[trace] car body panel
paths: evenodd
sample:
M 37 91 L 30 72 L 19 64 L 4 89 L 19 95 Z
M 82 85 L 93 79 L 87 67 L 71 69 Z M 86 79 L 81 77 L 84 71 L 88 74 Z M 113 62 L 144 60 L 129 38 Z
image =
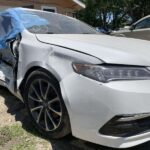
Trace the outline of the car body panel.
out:
M 18 88 L 20 84 L 27 71 L 31 68 L 35 66 L 38 66 L 44 68 L 48 70 L 53 74 L 55 74 L 56 77 L 59 81 L 63 79 L 68 73 L 69 75 L 68 69 L 62 67 L 63 70 L 60 70 L 61 66 L 65 65 L 64 64 L 64 63 L 68 63 L 67 61 L 71 61 L 70 62 L 68 65 L 68 67 L 70 70 L 74 70 L 72 68 L 72 62 L 75 61 L 86 63 L 90 62 L 89 61 L 93 64 L 100 64 L 103 62 L 102 61 L 98 59 L 93 56 L 93 57 L 80 53 L 71 51 L 68 49 L 64 49 L 60 47 L 42 43 L 37 40 L 35 35 L 33 35 L 27 31 L 24 31 L 22 34 L 23 39 L 22 40 L 20 44 L 19 50 L 20 54 L 19 61 L 18 69 L 20 70 L 18 73 Z M 62 63 L 59 62 L 62 61 Z M 38 44 L 38 48 L 37 46 Z
M 63 90 L 63 98 L 68 100 L 67 107 L 70 113 L 71 124 L 73 135 L 77 137 L 82 139 L 86 139 L 87 141 L 91 141 L 98 144 L 100 141 L 102 145 L 106 145 L 110 147 L 127 148 L 144 142 L 149 141 L 150 132 L 148 132 L 128 138 L 122 138 L 118 137 L 106 136 L 99 134 L 98 131 L 108 120 L 112 119 L 114 115 L 121 114 L 132 114 L 150 112 L 150 106 L 149 108 L 150 103 L 149 98 L 150 94 L 149 90 L 150 86 L 150 81 L 120 81 L 103 84 L 78 75 L 74 73 L 61 81 L 61 87 Z M 80 106 L 77 104 L 80 103 Z M 79 86 L 77 86 L 80 85 L 80 89 Z M 78 95 L 75 94 L 78 93 Z
M 127 38 L 113 37 L 105 35 L 36 35 L 39 41 L 50 44 L 63 47 L 70 49 L 87 54 L 98 58 L 107 63 L 112 64 L 121 64 L 149 66 L 150 64 L 150 58 L 149 60 L 150 55 L 150 51 L 147 50 L 150 49 L 150 46 L 148 41 L 142 41 L 134 39 L 131 40 Z

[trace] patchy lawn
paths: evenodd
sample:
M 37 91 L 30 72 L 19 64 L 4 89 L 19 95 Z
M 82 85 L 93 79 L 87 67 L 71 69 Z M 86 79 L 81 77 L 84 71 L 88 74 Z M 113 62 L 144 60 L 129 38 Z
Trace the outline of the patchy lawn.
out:
M 32 125 L 28 116 L 25 108 L 23 103 L 13 96 L 4 88 L 0 87 L 0 150 L 46 150 L 53 150 L 49 141 L 42 138 L 41 139 L 39 135 L 38 136 Z
M 46 150 L 51 150 L 50 145 L 48 141 L 41 139 L 36 136 L 32 135 L 34 134 L 29 133 L 22 128 L 21 124 L 16 124 L 14 125 L 1 127 L 0 130 L 0 149 L 9 150 L 39 150 L 41 149 Z
M 0 146 L 5 149 L 19 150 L 20 149 L 27 149 L 32 150 L 30 149 L 35 149 L 35 146 L 34 139 L 31 135 L 24 131 L 20 125 L 14 125 L 10 126 L 7 126 L 0 128 Z

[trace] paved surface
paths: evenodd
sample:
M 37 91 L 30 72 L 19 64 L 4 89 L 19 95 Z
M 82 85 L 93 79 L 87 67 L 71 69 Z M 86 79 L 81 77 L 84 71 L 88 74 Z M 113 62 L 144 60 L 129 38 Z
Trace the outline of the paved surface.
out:
M 22 127 L 29 132 L 38 136 L 39 136 L 37 133 L 33 132 L 33 127 L 30 122 L 30 120 L 27 115 L 26 110 L 23 104 L 13 96 L 4 88 L 0 87 L 0 126 L 9 125 L 7 124 L 12 124 L 15 122 L 20 122 L 22 123 Z M 50 140 L 50 147 L 52 147 L 52 150 L 116 150 L 110 148 L 104 147 L 97 145 L 75 138 L 71 136 L 69 136 L 65 138 L 60 140 Z M 150 150 L 150 142 L 145 144 L 132 148 L 125 150 Z

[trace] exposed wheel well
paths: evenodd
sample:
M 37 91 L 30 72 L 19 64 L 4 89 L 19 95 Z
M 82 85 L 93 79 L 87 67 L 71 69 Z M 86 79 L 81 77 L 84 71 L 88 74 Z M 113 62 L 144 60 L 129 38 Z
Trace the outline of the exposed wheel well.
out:
M 23 96 L 25 84 L 28 78 L 34 71 L 38 71 L 46 73 L 46 74 L 51 76 L 52 77 L 57 81 L 58 81 L 54 75 L 49 71 L 44 68 L 43 68 L 39 66 L 35 66 L 31 68 L 26 72 L 26 73 L 23 80 L 20 85 L 19 88 L 21 95 Z

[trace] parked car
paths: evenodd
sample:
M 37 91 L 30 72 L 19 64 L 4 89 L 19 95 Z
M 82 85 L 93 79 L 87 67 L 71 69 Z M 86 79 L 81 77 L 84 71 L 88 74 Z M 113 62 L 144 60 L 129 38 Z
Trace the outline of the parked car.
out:
M 112 35 L 126 37 L 140 39 L 146 40 L 150 40 L 150 15 L 148 16 L 147 16 L 141 19 L 135 23 L 130 26 L 126 26 L 125 28 L 118 31 L 115 31 L 110 34 Z
M 100 34 L 94 29 L 83 23 L 75 19 L 65 16 L 59 14 L 34 10 L 18 8 L 12 8 L 0 14 L 0 52 L 1 56 L 0 71 L 0 85 L 4 86 L 9 89 L 12 93 L 25 103 L 30 116 L 36 129 L 45 136 L 56 139 L 62 138 L 70 133 L 76 137 L 95 143 L 111 147 L 122 148 L 131 147 L 149 141 L 150 133 L 150 60 L 149 41 L 144 41 L 140 40 L 116 37 Z

